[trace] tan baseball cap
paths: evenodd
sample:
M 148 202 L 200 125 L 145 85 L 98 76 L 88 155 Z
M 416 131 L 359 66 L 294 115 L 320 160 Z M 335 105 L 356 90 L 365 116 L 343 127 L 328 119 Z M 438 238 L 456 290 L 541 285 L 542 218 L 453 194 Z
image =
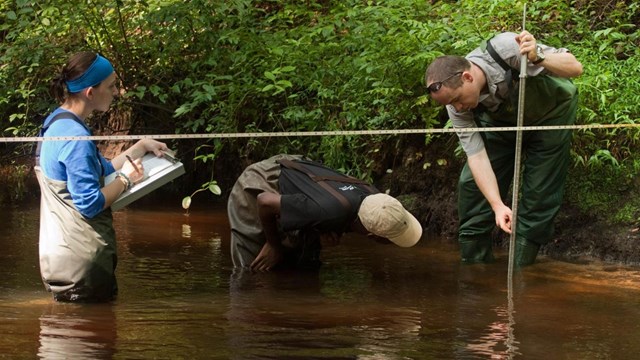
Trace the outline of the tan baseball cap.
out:
M 416 244 L 419 240 L 422 234 L 422 227 L 416 218 L 404 208 L 398 200 L 386 194 L 380 193 L 366 196 L 358 210 L 358 216 L 362 224 L 367 230 L 376 235 L 388 239 L 399 246 L 404 247 L 410 247 Z

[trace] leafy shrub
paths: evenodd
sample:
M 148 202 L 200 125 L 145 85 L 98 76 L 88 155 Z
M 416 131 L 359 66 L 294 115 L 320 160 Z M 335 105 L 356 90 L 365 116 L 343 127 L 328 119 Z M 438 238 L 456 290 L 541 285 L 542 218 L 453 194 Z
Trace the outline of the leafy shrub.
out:
M 448 126 L 438 117 L 442 109 L 427 98 L 421 79 L 429 61 L 442 54 L 464 55 L 483 40 L 500 31 L 519 31 L 522 26 L 522 3 L 504 0 L 435 1 L 293 0 L 195 0 L 186 2 L 175 0 L 122 1 L 102 0 L 60 2 L 56 1 L 0 0 L 0 128 L 9 136 L 34 135 L 42 119 L 55 105 L 48 95 L 48 82 L 72 52 L 88 49 L 99 51 L 114 62 L 125 94 L 116 107 L 126 107 L 143 132 L 166 131 L 182 134 L 213 133 L 430 128 Z M 640 84 L 632 75 L 640 68 L 638 24 L 640 5 L 632 1 L 564 2 L 545 0 L 528 3 L 526 28 L 548 45 L 568 47 L 584 65 L 585 74 L 574 80 L 581 94 L 578 118 L 580 124 L 606 123 L 637 124 Z M 388 159 L 402 153 L 406 138 L 400 135 L 356 136 L 262 137 L 201 141 L 188 150 L 210 148 L 214 157 L 227 156 L 256 160 L 278 152 L 300 153 L 323 160 L 329 165 L 359 177 L 371 177 L 386 169 Z M 576 167 L 616 170 L 621 177 L 631 179 L 637 174 L 640 164 L 637 153 L 639 133 L 636 128 L 575 131 L 572 156 Z M 448 141 L 455 135 L 425 135 L 425 146 L 440 139 Z M 210 158 L 200 153 L 194 155 L 198 162 Z M 201 165 L 212 166 L 213 160 Z

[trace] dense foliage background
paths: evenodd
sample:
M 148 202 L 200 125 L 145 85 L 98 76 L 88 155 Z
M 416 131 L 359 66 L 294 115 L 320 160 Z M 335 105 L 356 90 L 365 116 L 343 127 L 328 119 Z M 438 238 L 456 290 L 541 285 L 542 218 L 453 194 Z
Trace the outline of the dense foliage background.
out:
M 523 1 L 503 0 L 429 1 L 392 0 L 384 1 L 346 0 L 188 0 L 84 0 L 56 1 L 0 0 L 0 128 L 5 136 L 34 136 L 44 116 L 57 106 L 48 93 L 48 83 L 72 53 L 90 48 L 111 59 L 117 70 L 123 94 L 110 113 L 94 116 L 95 133 L 111 134 L 206 133 L 426 128 L 447 127 L 441 108 L 426 98 L 422 78 L 427 64 L 439 54 L 465 54 L 495 32 L 521 30 Z M 640 4 L 632 0 L 567 1 L 528 1 L 527 28 L 544 44 L 569 48 L 584 65 L 584 75 L 575 80 L 581 94 L 578 123 L 640 123 L 640 83 L 636 75 L 640 66 Z M 193 177 L 190 191 L 222 174 L 236 175 L 244 162 L 279 152 L 305 153 L 355 176 L 377 178 L 396 163 L 408 145 L 408 136 L 328 136 L 178 141 L 173 144 L 185 162 L 206 170 L 204 178 Z M 568 196 L 587 211 L 606 212 L 619 221 L 635 221 L 640 215 L 633 197 L 640 163 L 637 128 L 576 131 L 573 149 L 574 166 Z M 28 162 L 32 144 L 0 143 L 0 157 L 6 176 L 14 181 L 10 196 L 21 196 L 30 166 Z M 437 152 L 455 142 L 453 134 L 420 136 L 421 153 Z M 423 170 L 431 166 L 459 166 L 460 151 L 441 151 L 436 164 L 422 163 Z M 450 181 L 455 183 L 457 168 L 452 168 Z

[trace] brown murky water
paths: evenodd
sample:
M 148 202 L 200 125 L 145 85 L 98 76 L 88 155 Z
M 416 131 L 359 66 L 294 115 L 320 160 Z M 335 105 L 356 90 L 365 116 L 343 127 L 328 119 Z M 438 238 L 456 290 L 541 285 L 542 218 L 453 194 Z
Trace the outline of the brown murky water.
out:
M 54 304 L 40 282 L 37 257 L 38 205 L 26 209 L 2 208 L 0 306 L 0 357 L 24 359 L 151 359 L 510 359 L 636 359 L 640 351 L 640 269 L 601 264 L 569 264 L 542 258 L 538 264 L 515 273 L 512 309 L 507 306 L 507 255 L 502 253 L 496 265 L 460 266 L 456 248 L 450 241 L 426 236 L 416 248 L 407 249 L 373 243 L 358 237 L 347 238 L 341 245 L 323 250 L 324 265 L 319 273 L 233 274 L 228 252 L 228 226 L 224 209 L 192 210 L 188 218 L 178 206 L 129 209 L 115 214 L 119 246 L 118 274 L 120 293 L 115 303 L 95 305 Z

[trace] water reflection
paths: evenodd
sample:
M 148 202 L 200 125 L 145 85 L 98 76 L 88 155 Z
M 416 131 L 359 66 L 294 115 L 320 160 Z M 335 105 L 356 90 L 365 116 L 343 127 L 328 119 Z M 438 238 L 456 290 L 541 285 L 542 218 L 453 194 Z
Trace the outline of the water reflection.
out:
M 374 244 L 362 238 L 348 238 L 338 246 L 322 250 L 323 267 L 315 273 L 238 274 L 232 271 L 229 253 L 228 225 L 223 209 L 192 210 L 187 218 L 178 204 L 178 209 L 130 209 L 115 214 L 119 259 L 117 274 L 121 291 L 116 302 L 103 305 L 69 305 L 53 303 L 39 279 L 37 250 L 38 208 L 15 210 L 0 236 L 0 265 L 4 270 L 0 288 L 0 355 L 21 359 L 66 357 L 99 359 L 124 358 L 303 359 L 486 359 L 491 358 L 538 359 L 549 358 L 602 359 L 635 358 L 640 351 L 636 336 L 640 331 L 640 271 L 636 268 L 593 263 L 576 265 L 541 258 L 540 263 L 515 274 L 512 309 L 507 302 L 507 261 L 503 254 L 494 265 L 460 266 L 457 249 L 450 239 L 429 238 L 412 249 Z
M 468 343 L 467 348 L 472 354 L 482 355 L 494 359 L 512 359 L 519 354 L 517 351 L 517 342 L 514 338 L 512 324 L 509 319 L 509 310 L 505 307 L 500 306 L 494 309 L 496 313 L 496 320 L 487 326 L 479 338 L 473 339 Z
M 187 239 L 191 237 L 191 226 L 187 224 L 182 224 L 182 237 Z
M 40 322 L 40 329 L 38 357 L 46 359 L 110 359 L 115 353 L 115 346 L 117 339 L 117 326 L 113 309 L 111 304 L 101 304 L 85 305 L 53 303 L 44 307 L 43 311 L 39 318 Z
M 415 348 L 411 345 L 418 341 L 421 329 L 422 314 L 418 309 L 393 305 L 393 300 L 386 304 L 364 297 L 341 296 L 346 292 L 336 292 L 333 287 L 337 284 L 346 285 L 346 278 L 339 281 L 325 281 L 336 276 L 331 269 L 329 275 L 318 272 L 254 273 L 236 269 L 231 275 L 230 286 L 230 307 L 226 316 L 230 323 L 229 342 L 231 348 L 236 349 L 234 358 L 242 359 L 254 356 L 264 356 L 264 349 L 269 349 L 269 359 L 315 358 L 320 349 L 324 359 L 404 359 L 410 354 L 417 355 Z M 353 277 L 350 288 L 357 293 L 371 286 L 370 277 L 365 277 L 364 284 L 358 284 L 364 277 Z M 343 274 L 348 275 L 348 270 L 341 269 Z

